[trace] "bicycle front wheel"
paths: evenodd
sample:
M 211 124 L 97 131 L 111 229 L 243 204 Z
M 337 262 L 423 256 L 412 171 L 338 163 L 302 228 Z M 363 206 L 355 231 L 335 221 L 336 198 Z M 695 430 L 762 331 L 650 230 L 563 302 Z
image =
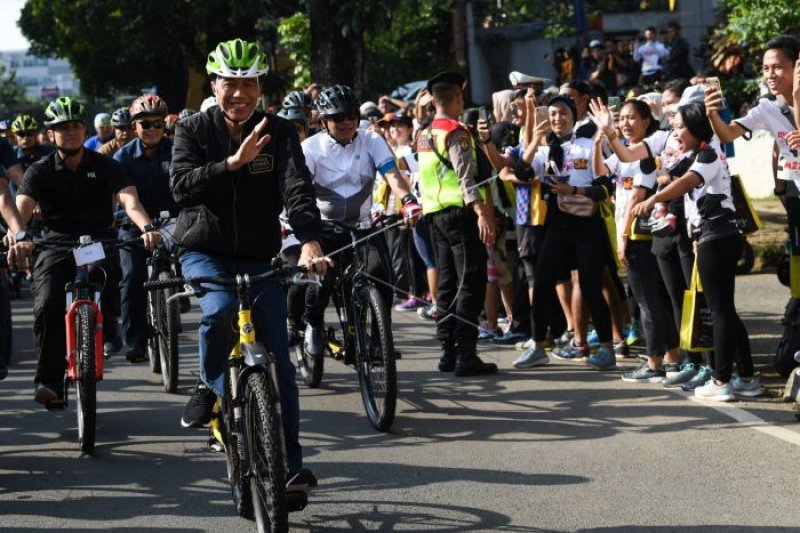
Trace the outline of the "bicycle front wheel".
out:
M 161 373 L 160 352 L 159 354 L 160 344 L 160 326 L 159 317 L 162 312 L 160 306 L 160 295 L 161 291 L 147 291 L 147 320 L 148 324 L 147 355 L 151 372 L 156 373 Z
M 96 408 L 95 337 L 96 317 L 94 309 L 89 305 L 81 305 L 78 309 L 76 315 L 76 328 L 77 366 L 78 370 L 76 384 L 78 433 L 80 448 L 83 453 L 90 454 L 94 451 L 95 445 L 96 423 Z
M 247 439 L 250 467 L 250 491 L 252 495 L 253 511 L 258 531 L 271 532 L 288 532 L 288 509 L 285 484 L 287 477 L 280 410 L 280 398 L 271 380 L 263 374 L 255 372 L 248 376 L 245 394 L 245 410 Z
M 180 327 L 178 302 L 174 300 L 167 303 L 167 298 L 175 291 L 171 289 L 157 291 L 159 313 L 158 318 L 158 349 L 163 386 L 166 392 L 172 393 L 176 391 L 178 382 L 179 360 L 178 332 Z M 160 272 L 159 280 L 170 279 L 170 272 Z
M 393 342 L 386 309 L 379 292 L 374 286 L 364 286 L 359 293 L 360 311 L 357 317 L 359 322 L 357 330 L 360 337 L 357 343 L 357 355 L 356 364 L 361 394 L 368 418 L 372 426 L 379 431 L 388 431 L 393 422 L 396 408 L 397 390 L 396 363 L 393 352 Z

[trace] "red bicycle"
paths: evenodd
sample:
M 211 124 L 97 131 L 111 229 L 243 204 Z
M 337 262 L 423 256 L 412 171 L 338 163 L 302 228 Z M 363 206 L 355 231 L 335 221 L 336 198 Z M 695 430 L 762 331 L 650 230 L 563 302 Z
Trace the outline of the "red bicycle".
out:
M 89 455 L 94 452 L 96 436 L 96 384 L 104 378 L 103 330 L 103 316 L 100 301 L 104 283 L 89 280 L 90 265 L 105 259 L 104 246 L 108 248 L 122 248 L 128 246 L 140 245 L 140 238 L 124 241 L 92 241 L 91 236 L 81 236 L 79 241 L 38 241 L 34 249 L 52 249 L 74 254 L 76 269 L 75 280 L 65 285 L 66 301 L 65 323 L 66 327 L 66 368 L 64 380 L 64 407 L 68 406 L 68 391 L 71 385 L 76 391 L 76 409 L 80 450 Z

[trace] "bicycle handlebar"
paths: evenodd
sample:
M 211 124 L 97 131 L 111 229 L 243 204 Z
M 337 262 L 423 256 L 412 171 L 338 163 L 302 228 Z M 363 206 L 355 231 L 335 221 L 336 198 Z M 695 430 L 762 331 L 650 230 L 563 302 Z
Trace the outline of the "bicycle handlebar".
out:
M 306 268 L 298 266 L 294 267 L 289 267 L 280 265 L 260 274 L 244 276 L 233 274 L 226 276 L 205 276 L 172 278 L 163 280 L 156 280 L 145 282 L 143 286 L 145 290 L 156 290 L 181 287 L 186 285 L 193 286 L 199 285 L 203 283 L 209 283 L 232 288 L 238 286 L 242 278 L 246 278 L 249 283 L 255 283 L 273 278 L 277 276 L 295 277 L 291 283 L 307 283 L 301 280 L 296 279 L 296 275 L 303 274 L 307 272 Z M 309 279 L 308 283 L 318 283 Z

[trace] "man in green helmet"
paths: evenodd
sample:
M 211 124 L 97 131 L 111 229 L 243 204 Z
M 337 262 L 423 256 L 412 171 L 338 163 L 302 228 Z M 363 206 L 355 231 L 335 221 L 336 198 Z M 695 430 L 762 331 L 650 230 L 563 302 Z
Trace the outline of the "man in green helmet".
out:
M 16 204 L 23 221 L 30 220 L 34 207 L 39 204 L 44 222 L 49 230 L 45 240 L 75 242 L 83 235 L 90 235 L 93 240 L 114 239 L 112 206 L 115 195 L 133 222 L 142 230 L 145 248 L 152 249 L 160 240 L 160 235 L 139 201 L 137 191 L 118 163 L 84 147 L 83 143 L 86 136 L 85 107 L 71 97 L 59 97 L 47 106 L 45 115 L 49 138 L 56 148 L 55 152 L 31 165 L 25 172 L 16 199 Z M 76 266 L 72 254 L 65 254 L 62 250 L 48 249 L 38 254 L 33 265 L 34 329 L 38 362 L 35 380 L 35 400 L 50 410 L 63 408 L 63 383 L 65 364 L 66 329 L 64 319 L 64 286 L 74 279 Z M 100 264 L 106 275 L 102 304 L 105 309 L 114 309 L 112 298 L 118 297 L 118 261 L 110 250 Z M 22 268 L 33 252 L 33 244 L 24 227 L 14 235 L 15 243 L 9 253 L 9 261 Z M 116 319 L 113 313 L 105 313 L 103 326 L 106 339 L 116 336 Z
M 302 245 L 299 263 L 319 273 L 325 273 L 326 263 L 318 242 L 320 215 L 296 130 L 290 122 L 275 115 L 266 115 L 255 107 L 261 92 L 260 77 L 268 71 L 266 55 L 255 43 L 235 39 L 220 44 L 209 55 L 206 66 L 217 105 L 179 121 L 176 128 L 171 173 L 171 186 L 175 199 L 182 207 L 175 233 L 184 275 L 188 277 L 242 273 L 257 274 L 270 269 L 270 260 L 280 252 L 281 240 L 279 214 L 285 206 L 289 222 Z M 300 490 L 317 484 L 313 474 L 302 466 L 302 453 L 299 441 L 299 405 L 294 366 L 289 359 L 286 325 L 286 296 L 278 282 L 259 284 L 260 297 L 252 304 L 258 337 L 277 358 L 281 401 L 289 471 L 287 490 Z M 200 380 L 195 393 L 187 405 L 181 422 L 184 427 L 209 426 L 216 397 L 224 394 L 224 373 L 227 357 L 235 341 L 231 333 L 231 322 L 236 317 L 237 301 L 227 292 L 214 291 L 199 299 L 203 314 L 199 331 Z

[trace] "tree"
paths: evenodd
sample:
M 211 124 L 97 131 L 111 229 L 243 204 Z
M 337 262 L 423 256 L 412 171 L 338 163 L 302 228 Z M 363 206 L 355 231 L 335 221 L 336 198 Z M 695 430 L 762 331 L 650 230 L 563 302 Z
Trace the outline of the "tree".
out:
M 19 106 L 25 102 L 25 88 L 18 83 L 16 79 L 16 73 L 12 69 L 6 76 L 6 70 L 4 66 L 0 64 L 0 117 L 6 118 L 11 116 Z
M 190 70 L 204 71 L 207 54 L 218 42 L 236 37 L 260 41 L 269 45 L 273 44 L 277 17 L 297 10 L 297 3 L 277 0 L 238 0 L 195 2 L 187 0 L 81 0 L 27 0 L 18 25 L 32 44 L 32 52 L 38 55 L 63 57 L 69 61 L 86 94 L 91 97 L 106 97 L 117 91 L 139 92 L 142 88 L 154 85 L 173 110 L 184 106 Z

